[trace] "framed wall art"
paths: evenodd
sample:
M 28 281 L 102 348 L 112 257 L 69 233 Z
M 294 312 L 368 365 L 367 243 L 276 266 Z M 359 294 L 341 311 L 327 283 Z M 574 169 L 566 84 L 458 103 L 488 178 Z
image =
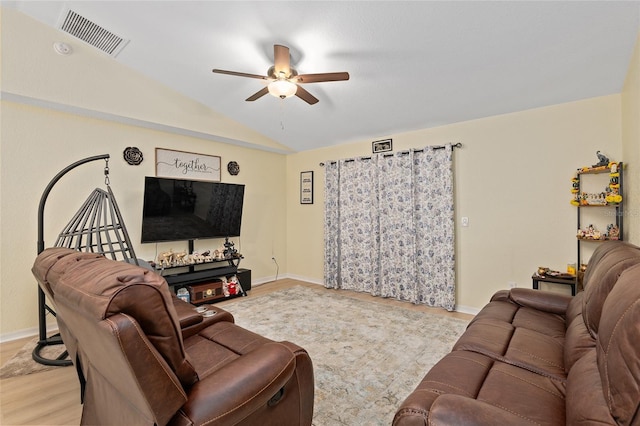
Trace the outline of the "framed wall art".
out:
M 300 173 L 300 204 L 313 204 L 313 171 L 306 171 Z
M 384 139 L 386 140 L 381 140 L 372 142 L 372 153 L 377 153 L 391 151 L 392 149 L 392 139 Z
M 221 179 L 221 158 L 222 157 L 160 148 L 156 148 L 156 177 L 179 178 L 219 182 Z

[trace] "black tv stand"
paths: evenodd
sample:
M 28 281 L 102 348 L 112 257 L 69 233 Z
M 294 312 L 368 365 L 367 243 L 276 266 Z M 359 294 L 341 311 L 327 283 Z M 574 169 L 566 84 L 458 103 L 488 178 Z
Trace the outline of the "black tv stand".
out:
M 211 300 L 204 303 L 211 303 L 247 295 L 247 291 L 251 290 L 251 271 L 247 269 L 238 269 L 242 256 L 234 252 L 232 256 L 221 259 L 214 259 L 200 263 L 181 265 L 176 265 L 168 267 L 156 267 L 156 272 L 163 276 L 174 292 L 183 287 L 192 286 L 208 283 L 220 277 L 229 277 L 235 274 L 240 284 L 240 288 L 237 294 L 226 297 Z M 193 240 L 189 240 L 189 253 L 193 253 L 194 249 L 194 244 Z M 225 248 L 233 247 L 233 243 L 228 243 L 228 237 L 225 241 Z

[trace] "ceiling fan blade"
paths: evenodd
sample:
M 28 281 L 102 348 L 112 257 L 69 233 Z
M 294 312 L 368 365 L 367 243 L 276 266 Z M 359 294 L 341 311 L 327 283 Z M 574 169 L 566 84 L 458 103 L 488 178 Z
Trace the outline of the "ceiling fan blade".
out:
M 276 77 L 283 73 L 283 78 L 287 78 L 291 75 L 290 58 L 290 52 L 288 47 L 276 44 L 274 47 L 274 71 Z
M 349 72 L 335 72 L 333 73 L 302 74 L 291 79 L 296 81 L 294 82 L 301 83 L 313 83 L 317 82 L 340 81 L 349 80 Z
M 230 75 L 244 77 L 254 78 L 267 80 L 269 78 L 266 76 L 239 72 L 217 69 L 213 69 L 212 72 L 215 73 L 225 74 Z
M 318 102 L 319 100 L 304 89 L 300 86 L 298 86 L 295 95 L 303 100 L 309 104 L 312 105 Z
M 267 94 L 268 92 L 268 87 L 264 87 L 264 88 L 254 94 L 245 100 L 248 101 L 254 101 Z

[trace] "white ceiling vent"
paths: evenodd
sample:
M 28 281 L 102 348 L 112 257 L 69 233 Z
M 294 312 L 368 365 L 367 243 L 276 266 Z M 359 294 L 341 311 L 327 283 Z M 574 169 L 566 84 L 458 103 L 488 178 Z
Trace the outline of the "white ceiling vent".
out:
M 119 36 L 86 18 L 70 9 L 66 9 L 61 16 L 58 28 L 67 33 L 95 47 L 113 57 L 116 57 L 129 41 Z

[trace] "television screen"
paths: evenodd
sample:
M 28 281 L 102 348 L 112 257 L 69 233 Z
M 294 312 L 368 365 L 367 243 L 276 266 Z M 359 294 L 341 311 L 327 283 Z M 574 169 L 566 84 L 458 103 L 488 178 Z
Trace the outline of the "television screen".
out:
M 167 178 L 145 177 L 142 229 L 141 243 L 146 243 L 216 238 L 236 237 L 240 235 L 244 190 L 244 185 Z

